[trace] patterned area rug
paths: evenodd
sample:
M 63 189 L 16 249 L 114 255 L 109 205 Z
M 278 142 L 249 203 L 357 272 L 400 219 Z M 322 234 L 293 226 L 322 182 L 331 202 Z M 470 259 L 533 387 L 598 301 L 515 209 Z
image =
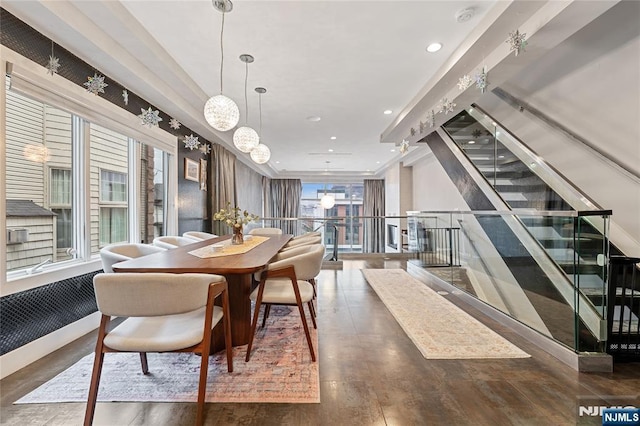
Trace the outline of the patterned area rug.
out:
M 297 308 L 273 306 L 265 329 L 259 327 L 255 337 L 251 359 L 245 364 L 246 345 L 234 348 L 234 373 L 227 372 L 225 351 L 210 356 L 209 371 L 206 398 L 206 402 L 234 402 L 241 403 L 262 402 L 285 403 L 320 403 L 318 362 L 312 362 Z M 98 397 L 98 401 L 132 402 L 137 401 L 167 402 L 196 402 L 200 357 L 192 354 L 148 354 L 149 374 L 145 377 L 141 371 L 139 354 L 106 353 Z M 73 402 L 86 402 L 91 376 L 93 357 L 91 353 L 63 372 L 16 402 L 15 404 Z M 317 333 L 308 317 L 314 348 L 318 354 L 318 342 Z
M 530 356 L 425 285 L 401 269 L 368 269 L 362 271 L 366 279 L 425 358 L 430 359 L 516 358 L 525 358 Z

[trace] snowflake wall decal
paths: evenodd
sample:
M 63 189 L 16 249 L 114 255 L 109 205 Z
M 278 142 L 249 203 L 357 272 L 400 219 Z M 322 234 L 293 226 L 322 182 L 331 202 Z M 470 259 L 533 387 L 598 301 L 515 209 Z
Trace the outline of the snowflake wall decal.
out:
M 185 148 L 187 148 L 191 150 L 196 149 L 199 147 L 200 143 L 197 136 L 195 136 L 192 134 L 188 136 L 185 136 L 184 140 L 184 144 Z
M 129 95 L 127 90 L 125 88 L 122 92 L 122 96 L 124 104 L 127 105 L 128 105 L 128 101 L 129 101 L 128 97 Z
M 440 108 L 440 112 L 445 114 L 446 116 L 449 112 L 453 112 L 453 111 L 456 106 L 455 102 L 450 101 L 449 102 L 447 98 L 443 98 L 441 101 Z
M 152 110 L 150 106 L 147 110 L 141 108 L 141 114 L 137 116 L 141 119 L 143 125 L 150 127 L 158 127 L 159 123 L 163 119 L 159 115 L 159 110 Z
M 481 130 L 477 129 L 474 129 L 471 134 L 475 138 L 479 138 L 482 134 Z
M 423 123 L 421 120 L 419 123 L 419 131 L 421 135 L 423 133 L 425 129 L 425 124 L 427 123 Z
M 410 132 L 411 136 L 415 136 L 416 132 L 415 128 L 411 127 L 413 128 L 410 128 Z
M 432 109 L 430 112 L 428 117 L 427 118 L 428 123 L 430 128 L 433 128 L 435 124 L 435 111 Z
M 177 130 L 181 127 L 181 123 L 176 119 L 175 118 L 171 118 L 169 122 L 169 125 L 171 129 Z
M 407 153 L 409 148 L 409 142 L 405 139 L 404 138 L 400 145 L 400 151 L 403 155 Z
M 459 78 L 458 86 L 459 90 L 463 91 L 470 87 L 473 83 L 473 79 L 467 74 L 466 73 L 463 77 Z
M 525 50 L 527 43 L 525 38 L 527 33 L 521 33 L 517 30 L 514 32 L 510 32 L 507 40 L 506 41 L 510 46 L 510 50 L 515 52 L 516 58 L 520 52 Z
M 95 72 L 93 77 L 89 76 L 87 77 L 88 81 L 83 84 L 88 92 L 97 95 L 100 93 L 105 93 L 103 89 L 109 85 L 104 82 L 106 76 L 99 75 Z
M 46 66 L 47 72 L 51 75 L 57 74 L 60 66 L 59 59 L 52 54 L 52 55 L 49 56 L 49 60 Z
M 481 90 L 482 94 L 483 92 L 484 94 L 486 89 L 489 84 L 488 79 L 488 74 L 486 70 L 487 69 L 483 67 L 481 71 L 476 75 L 475 79 L 476 83 L 476 87 Z
M 211 151 L 211 146 L 207 143 L 205 143 L 201 145 L 199 149 L 204 155 L 208 155 Z

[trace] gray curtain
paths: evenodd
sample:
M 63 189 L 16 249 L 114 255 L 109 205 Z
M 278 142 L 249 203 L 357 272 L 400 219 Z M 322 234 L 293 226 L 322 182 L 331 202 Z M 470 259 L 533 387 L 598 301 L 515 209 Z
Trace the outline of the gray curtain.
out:
M 372 180 L 364 179 L 363 209 L 363 216 L 385 216 L 385 180 Z M 363 252 L 368 253 L 380 253 L 385 251 L 385 234 L 384 230 L 385 222 L 384 218 L 378 219 L 364 219 L 364 231 Z
M 267 177 L 263 176 L 262 179 L 262 217 L 272 217 L 271 202 L 271 187 L 270 185 L 271 179 Z M 266 224 L 265 224 L 265 226 L 271 226 Z
M 236 206 L 235 172 L 236 158 L 232 153 L 219 144 L 213 144 L 211 156 L 212 154 L 212 184 L 209 192 L 210 196 L 211 219 L 212 223 L 211 229 L 214 234 L 220 235 L 229 234 L 230 230 L 228 226 L 213 218 L 213 214 L 223 208 L 226 208 L 228 201 L 234 206 Z
M 300 213 L 300 204 L 302 192 L 302 184 L 300 179 L 271 179 L 269 187 L 270 187 L 271 196 L 270 199 L 271 213 L 273 217 L 298 217 Z M 284 233 L 295 234 L 297 227 L 297 222 L 293 221 L 276 221 L 272 226 L 282 229 Z

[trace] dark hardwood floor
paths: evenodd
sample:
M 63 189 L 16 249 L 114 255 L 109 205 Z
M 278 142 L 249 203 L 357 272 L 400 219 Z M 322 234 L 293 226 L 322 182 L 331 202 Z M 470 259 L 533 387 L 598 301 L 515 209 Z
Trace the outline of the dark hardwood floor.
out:
M 453 296 L 446 297 L 533 356 L 527 359 L 475 360 L 425 360 L 362 276 L 360 268 L 405 268 L 404 261 L 380 260 L 371 261 L 344 261 L 344 270 L 323 270 L 319 278 L 318 320 L 321 404 L 207 404 L 206 425 L 571 425 L 576 424 L 601 425 L 600 417 L 578 416 L 578 406 L 640 405 L 640 363 L 616 364 L 614 374 L 578 373 L 529 343 L 513 331 L 485 317 Z M 0 381 L 0 424 L 5 425 L 76 425 L 82 423 L 85 405 L 77 403 L 25 405 L 13 405 L 14 401 L 57 374 L 94 349 L 95 333 L 90 334 Z M 195 403 L 98 403 L 94 425 L 192 425 L 195 420 Z

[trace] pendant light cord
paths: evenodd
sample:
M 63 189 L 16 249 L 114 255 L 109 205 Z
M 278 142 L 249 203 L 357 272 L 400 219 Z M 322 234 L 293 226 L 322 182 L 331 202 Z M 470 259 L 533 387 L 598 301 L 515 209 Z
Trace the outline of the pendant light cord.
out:
M 248 126 L 248 103 L 247 92 L 248 72 L 248 62 L 245 62 L 245 71 L 246 69 L 245 76 L 244 94 L 245 100 L 245 122 Z
M 223 43 L 224 23 L 225 17 L 225 13 L 223 10 L 222 15 L 222 21 L 220 37 L 221 62 L 220 69 L 220 92 L 222 95 L 223 91 L 223 68 L 224 56 Z
M 259 93 L 259 107 L 260 121 L 259 126 L 260 131 L 259 133 L 261 136 L 262 138 L 262 105 L 261 101 L 262 93 Z

